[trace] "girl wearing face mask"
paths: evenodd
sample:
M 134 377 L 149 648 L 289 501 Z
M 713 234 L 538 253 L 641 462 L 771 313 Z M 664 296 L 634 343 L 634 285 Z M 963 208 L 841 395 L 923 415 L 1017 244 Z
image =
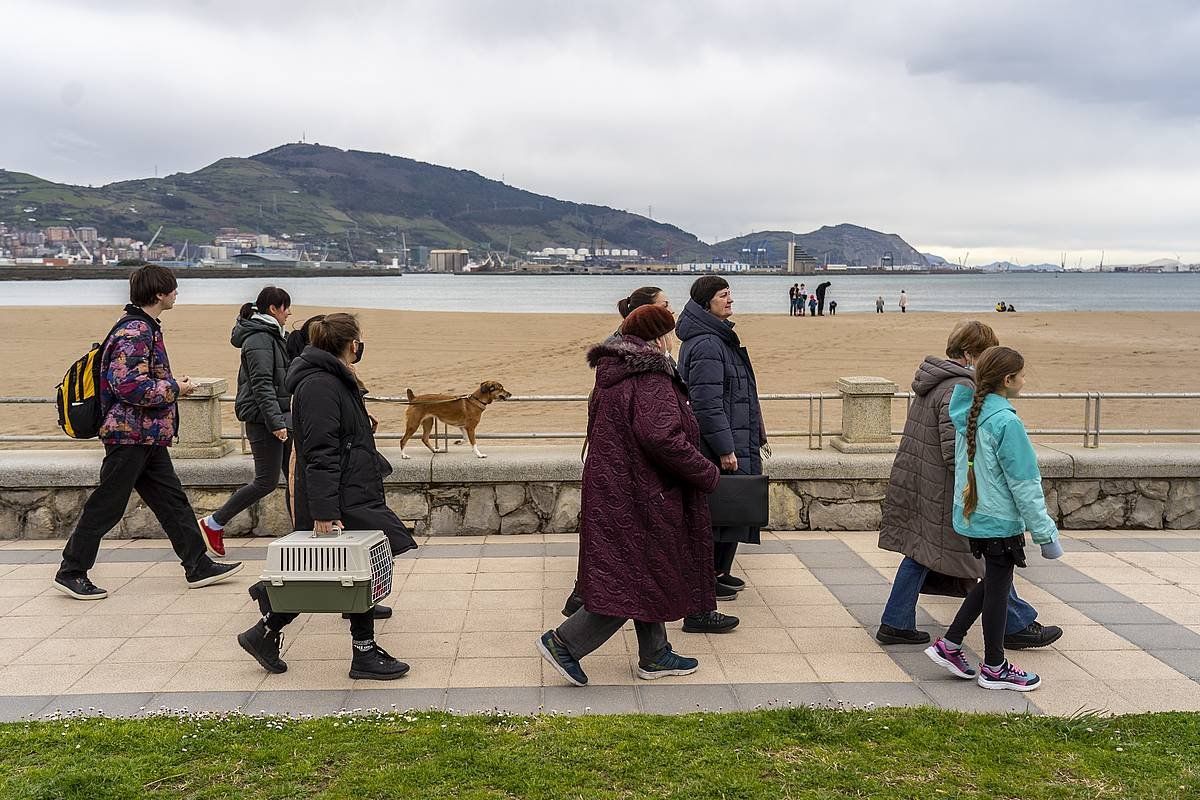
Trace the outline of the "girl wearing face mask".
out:
M 290 395 L 284 385 L 290 358 L 287 352 L 283 326 L 291 315 L 291 301 L 288 292 L 278 287 L 268 286 L 261 290 L 255 302 L 242 305 L 231 335 L 231 344 L 241 350 L 235 411 L 238 420 L 243 422 L 254 460 L 255 474 L 253 482 L 237 490 L 220 509 L 198 521 L 208 552 L 217 557 L 225 556 L 224 529 L 237 515 L 277 489 L 288 449 L 290 406 Z
M 293 395 L 292 407 L 295 445 L 288 472 L 292 492 L 290 509 L 295 529 L 328 533 L 337 528 L 353 530 L 382 530 L 390 541 L 393 556 L 417 547 L 407 527 L 385 504 L 383 480 L 393 469 L 376 447 L 371 419 L 366 410 L 359 382 L 351 366 L 362 358 L 366 346 L 356 317 L 347 313 L 333 313 L 310 326 L 310 343 L 290 366 L 285 386 Z M 349 615 L 353 644 L 350 678 L 388 680 L 402 677 L 409 668 L 374 643 L 374 610 Z M 284 672 L 287 667 L 279 658 L 280 631 L 298 615 L 272 612 L 264 587 L 260 582 L 249 590 L 263 613 L 262 621 L 238 636 L 239 644 L 270 672 Z

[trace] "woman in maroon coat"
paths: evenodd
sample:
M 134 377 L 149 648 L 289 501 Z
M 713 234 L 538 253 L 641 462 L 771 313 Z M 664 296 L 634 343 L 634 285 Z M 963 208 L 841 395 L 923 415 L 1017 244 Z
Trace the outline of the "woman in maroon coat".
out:
M 699 428 L 689 404 L 686 390 L 669 357 L 675 320 L 666 308 L 647 305 L 633 311 L 621 326 L 621 336 L 591 348 L 587 359 L 596 372 L 596 382 L 589 404 L 588 452 L 583 471 L 579 588 L 585 604 L 558 628 L 545 633 L 537 644 L 542 655 L 569 682 L 583 686 L 588 680 L 578 662 L 618 631 L 628 619 L 634 620 L 639 643 L 639 677 L 646 679 L 694 673 L 699 662 L 672 652 L 663 623 L 712 608 L 715 600 L 711 578 L 712 538 L 706 494 L 716 489 L 720 470 L 699 451 Z

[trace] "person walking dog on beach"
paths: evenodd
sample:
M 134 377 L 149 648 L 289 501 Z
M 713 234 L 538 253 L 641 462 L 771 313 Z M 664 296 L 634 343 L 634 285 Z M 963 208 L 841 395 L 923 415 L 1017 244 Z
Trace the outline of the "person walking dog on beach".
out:
M 916 607 L 920 593 L 964 596 L 983 574 L 983 564 L 972 556 L 968 541 L 953 529 L 956 431 L 949 412 L 951 394 L 957 385 L 974 389 L 974 363 L 986 349 L 999 344 L 991 326 L 972 320 L 959 323 L 948 337 L 944 359 L 928 355 L 917 369 L 912 384 L 913 398 L 893 465 L 884 503 L 878 547 L 903 554 L 876 636 L 883 645 L 929 643 L 929 634 L 916 628 Z M 1016 595 L 1015 586 L 1008 598 L 1004 645 L 1013 649 L 1047 646 L 1063 635 L 1060 627 L 1039 625 L 1035 608 Z
M 158 316 L 174 307 L 177 296 L 177 279 L 170 269 L 147 263 L 130 274 L 130 302 L 121 321 L 103 345 L 99 393 L 103 421 L 98 435 L 105 449 L 98 485 L 86 502 L 76 528 L 68 540 L 53 585 L 55 589 L 79 601 L 107 598 L 107 593 L 87 577 L 95 563 L 102 537 L 122 519 L 131 493 L 136 490 L 162 526 L 182 564 L 189 589 L 211 585 L 231 577 L 241 569 L 241 563 L 217 563 L 208 558 L 192 507 L 175 471 L 168 449 L 176 435 L 178 423 L 177 398 L 191 394 L 196 389 L 187 376 L 173 377 Z
M 715 490 L 720 472 L 699 450 L 700 429 L 690 407 L 687 392 L 667 354 L 672 349 L 675 320 L 666 308 L 649 305 L 634 310 L 621 325 L 621 334 L 589 349 L 587 360 L 596 373 L 595 386 L 589 400 L 587 449 L 582 481 L 579 589 L 585 604 L 555 629 L 546 631 L 537 642 L 538 653 L 564 678 L 578 687 L 589 682 L 580 662 L 633 619 L 639 647 L 638 676 L 646 680 L 695 672 L 700 662 L 673 652 L 663 623 L 712 607 L 712 542 L 706 494 Z
M 290 510 L 295 529 L 328 533 L 337 528 L 353 530 L 381 530 L 387 536 L 393 557 L 417 547 L 407 527 L 385 504 L 383 479 L 392 471 L 390 465 L 377 449 L 360 382 L 351 367 L 362 358 L 366 346 L 356 317 L 347 313 L 333 313 L 312 324 L 309 334 L 312 343 L 290 364 L 284 388 L 291 392 L 295 443 L 289 465 L 288 482 L 292 490 Z M 257 602 L 263 619 L 237 637 L 238 642 L 267 672 L 283 673 L 288 667 L 280 658 L 281 631 L 299 615 L 272 611 L 264 582 L 250 587 L 249 595 Z M 377 608 L 349 615 L 352 642 L 351 679 L 391 680 L 402 677 L 410 668 L 378 646 L 373 635 Z
M 241 350 L 235 410 L 236 418 L 243 422 L 254 460 L 255 474 L 253 482 L 238 489 L 219 510 L 198 521 L 209 553 L 221 557 L 225 556 L 224 528 L 240 513 L 275 490 L 282 474 L 288 447 L 290 420 L 290 396 L 284 385 L 289 363 L 283 326 L 291 315 L 291 298 L 285 290 L 272 286 L 261 289 L 255 302 L 242 305 L 231 335 L 231 344 Z
M 698 278 L 691 287 L 691 299 L 686 305 L 677 326 L 677 334 L 681 341 L 679 364 L 680 374 L 687 386 L 702 435 L 702 449 L 724 472 L 755 475 L 762 474 L 762 453 L 768 444 L 759 403 L 756 380 L 747 349 L 743 347 L 730 319 L 733 313 L 733 299 L 728 282 L 720 276 L 710 275 Z M 759 544 L 760 534 L 757 528 L 714 527 L 713 531 L 715 587 L 717 600 L 734 600 L 746 583 L 731 573 L 739 543 Z M 685 622 L 685 631 L 692 621 L 689 617 Z
M 1047 511 L 1035 452 L 1025 429 L 1010 401 L 1019 395 L 1025 382 L 1023 357 L 1010 347 L 994 346 L 985 351 L 976 363 L 975 388 L 956 386 L 951 397 L 950 415 L 956 429 L 954 528 L 969 541 L 972 554 L 984 561 L 984 579 L 969 592 L 945 635 L 924 651 L 930 658 L 960 678 L 975 679 L 982 688 L 1031 691 L 1042 684 L 1038 675 L 1020 669 L 1005 658 L 1004 639 L 1006 608 L 1012 585 L 1014 567 L 1025 567 L 1025 530 L 1030 531 L 1044 558 L 1055 559 L 1062 555 L 1057 528 Z M 961 646 L 966 632 L 982 615 L 985 656 L 977 671 L 969 665 Z

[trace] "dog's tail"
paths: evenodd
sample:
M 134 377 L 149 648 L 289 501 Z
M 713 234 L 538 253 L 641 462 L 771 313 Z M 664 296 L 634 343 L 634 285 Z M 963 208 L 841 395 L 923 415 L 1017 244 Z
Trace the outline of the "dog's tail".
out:
M 416 398 L 410 387 L 406 391 L 408 401 L 411 402 Z

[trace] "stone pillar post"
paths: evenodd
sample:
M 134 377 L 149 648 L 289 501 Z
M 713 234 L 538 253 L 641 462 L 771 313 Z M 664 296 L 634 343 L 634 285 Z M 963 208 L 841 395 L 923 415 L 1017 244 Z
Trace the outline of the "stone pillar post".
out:
M 833 438 L 831 444 L 837 450 L 848 453 L 882 453 L 895 452 L 897 448 L 891 433 L 891 402 L 897 388 L 895 383 L 884 378 L 864 376 L 838 378 L 837 388 L 842 396 L 842 435 Z
M 190 395 L 179 399 L 179 420 L 178 443 L 170 449 L 173 458 L 220 458 L 233 450 L 233 444 L 221 439 L 221 416 L 219 396 L 227 391 L 226 379 L 206 378 L 193 378 L 192 382 L 196 385 L 196 391 Z

